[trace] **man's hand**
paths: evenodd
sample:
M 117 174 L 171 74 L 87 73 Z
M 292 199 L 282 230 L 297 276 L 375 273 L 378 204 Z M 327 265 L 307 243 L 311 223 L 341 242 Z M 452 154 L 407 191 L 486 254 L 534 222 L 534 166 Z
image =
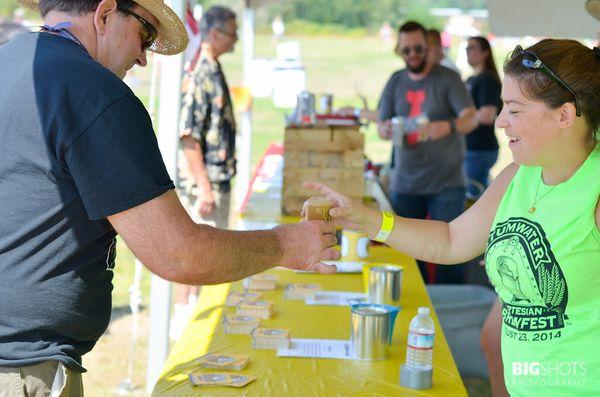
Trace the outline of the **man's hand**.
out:
M 210 215 L 215 211 L 216 207 L 214 196 L 212 191 L 210 188 L 201 191 L 198 198 L 199 202 L 199 213 L 202 217 L 206 217 Z
M 321 221 L 308 221 L 292 225 L 282 225 L 273 229 L 277 236 L 280 242 L 283 255 L 280 265 L 292 269 L 311 271 L 328 274 L 337 272 L 335 265 L 325 265 L 320 261 L 338 259 L 340 255 L 339 251 L 332 247 L 336 244 L 335 227 L 332 223 Z
M 427 137 L 426 139 L 431 140 L 435 140 L 440 139 L 447 136 L 451 134 L 451 127 L 449 121 L 432 121 L 421 128 L 419 131 L 421 135 Z
M 377 121 L 379 122 L 377 123 L 379 136 L 383 139 L 388 140 L 392 138 L 392 127 L 391 120 L 385 120 L 381 121 Z

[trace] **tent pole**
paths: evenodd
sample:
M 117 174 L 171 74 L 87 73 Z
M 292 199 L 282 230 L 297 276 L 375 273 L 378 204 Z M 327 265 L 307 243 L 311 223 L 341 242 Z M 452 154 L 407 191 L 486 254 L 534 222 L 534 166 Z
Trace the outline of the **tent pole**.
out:
M 161 70 L 160 77 L 160 93 L 158 129 L 157 139 L 167 169 L 172 179 L 177 183 L 177 153 L 179 141 L 178 134 L 178 124 L 180 109 L 180 91 L 183 66 L 183 56 L 181 54 L 174 56 L 163 56 L 157 55 L 160 59 Z M 151 275 L 150 315 L 150 328 L 148 342 L 148 352 L 146 382 L 146 391 L 151 394 L 168 354 L 169 340 L 168 331 L 169 327 L 171 302 L 171 284 L 155 275 Z M 168 0 L 166 1 L 182 20 L 185 9 L 185 0 Z

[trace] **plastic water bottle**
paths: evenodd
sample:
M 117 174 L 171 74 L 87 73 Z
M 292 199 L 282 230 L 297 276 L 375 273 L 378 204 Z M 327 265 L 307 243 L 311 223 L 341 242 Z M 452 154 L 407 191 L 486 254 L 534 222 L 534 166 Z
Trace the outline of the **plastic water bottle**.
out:
M 435 331 L 434 323 L 430 315 L 430 311 L 428 307 L 419 307 L 417 316 L 413 318 L 410 324 L 409 331 L 407 348 L 406 365 L 409 368 L 414 370 L 427 371 L 432 369 L 432 356 Z

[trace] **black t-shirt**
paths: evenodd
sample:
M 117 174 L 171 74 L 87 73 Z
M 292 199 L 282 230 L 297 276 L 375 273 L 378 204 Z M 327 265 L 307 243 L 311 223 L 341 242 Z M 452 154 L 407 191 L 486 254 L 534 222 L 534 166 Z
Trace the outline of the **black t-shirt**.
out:
M 143 105 L 119 78 L 91 58 L 82 47 L 68 39 L 46 33 L 24 33 L 0 48 L 0 195 L 0 294 L 2 301 L 0 312 L 0 366 L 25 366 L 48 360 L 58 360 L 74 370 L 83 371 L 81 356 L 90 350 L 106 328 L 110 319 L 112 282 L 115 253 L 115 231 L 105 217 L 141 204 L 174 188 L 161 157 L 149 117 Z
M 466 83 L 468 89 L 477 108 L 478 109 L 484 106 L 496 106 L 499 112 L 502 106 L 501 97 L 501 85 L 490 72 L 485 71 L 480 74 L 469 78 Z M 494 125 L 480 125 L 469 134 L 466 134 L 467 150 L 491 150 L 498 149 L 498 144 L 494 129 Z

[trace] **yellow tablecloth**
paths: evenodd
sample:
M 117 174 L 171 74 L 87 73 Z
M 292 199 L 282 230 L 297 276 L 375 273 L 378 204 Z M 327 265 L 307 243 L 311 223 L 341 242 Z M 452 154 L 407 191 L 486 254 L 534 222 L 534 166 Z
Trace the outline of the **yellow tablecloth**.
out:
M 389 359 L 377 362 L 305 358 L 277 358 L 275 350 L 255 350 L 251 348 L 251 337 L 247 335 L 225 335 L 221 323 L 223 314 L 235 314 L 235 309 L 224 305 L 229 291 L 242 290 L 241 282 L 203 287 L 198 305 L 181 339 L 175 344 L 154 390 L 153 396 L 258 396 L 262 397 L 323 396 L 438 396 L 459 397 L 467 394 L 436 316 L 433 314 L 437 333 L 435 339 L 433 389 L 417 391 L 399 386 L 399 367 L 405 360 L 406 342 L 409 323 L 419 306 L 432 306 L 414 260 L 387 247 L 376 247 L 371 249 L 371 260 L 378 262 L 398 263 L 405 267 L 402 284 L 401 310 L 396 321 L 393 342 L 389 349 Z M 363 287 L 361 274 L 345 274 L 327 275 L 299 273 L 283 269 L 274 269 L 267 272 L 279 275 L 278 289 L 263 294 L 265 299 L 274 301 L 274 318 L 262 321 L 262 326 L 286 328 L 291 329 L 291 338 L 350 339 L 350 311 L 348 307 L 334 306 L 308 306 L 302 301 L 292 301 L 283 299 L 283 289 L 288 282 L 320 283 L 324 290 L 351 291 L 361 291 Z M 187 375 L 196 370 L 210 372 L 215 370 L 199 369 L 194 359 L 209 352 L 250 355 L 250 365 L 238 373 L 255 375 L 259 378 L 242 389 L 225 387 L 197 388 L 191 385 Z
M 413 259 L 387 247 L 371 247 L 371 260 L 375 262 L 397 263 L 404 266 L 401 303 L 402 307 L 395 324 L 395 329 L 387 360 L 376 362 L 345 360 L 276 357 L 276 350 L 252 350 L 250 335 L 224 335 L 221 323 L 224 314 L 235 314 L 235 309 L 224 305 L 229 291 L 242 291 L 241 282 L 203 287 L 195 312 L 181 338 L 173 347 L 153 392 L 153 396 L 258 396 L 262 397 L 363 396 L 436 396 L 461 397 L 467 394 L 424 286 L 423 280 Z M 264 294 L 264 299 L 274 301 L 274 318 L 262 321 L 261 326 L 291 329 L 291 338 L 341 339 L 348 340 L 350 336 L 350 311 L 348 307 L 332 306 L 308 306 L 302 301 L 292 301 L 283 299 L 283 289 L 288 282 L 320 283 L 324 290 L 361 292 L 363 288 L 362 274 L 345 274 L 327 275 L 300 273 L 276 268 L 267 273 L 279 275 L 278 289 Z M 270 228 L 278 224 L 297 222 L 298 218 L 281 215 L 282 146 L 272 144 L 261 161 L 251 187 L 251 193 L 245 206 L 238 227 L 248 229 Z M 431 307 L 436 327 L 433 388 L 421 392 L 399 386 L 399 367 L 405 360 L 408 325 L 420 305 Z M 238 373 L 254 375 L 259 378 L 242 389 L 225 387 L 197 388 L 191 385 L 188 374 L 194 371 L 214 372 L 214 370 L 200 369 L 194 359 L 210 352 L 250 355 L 250 365 Z

